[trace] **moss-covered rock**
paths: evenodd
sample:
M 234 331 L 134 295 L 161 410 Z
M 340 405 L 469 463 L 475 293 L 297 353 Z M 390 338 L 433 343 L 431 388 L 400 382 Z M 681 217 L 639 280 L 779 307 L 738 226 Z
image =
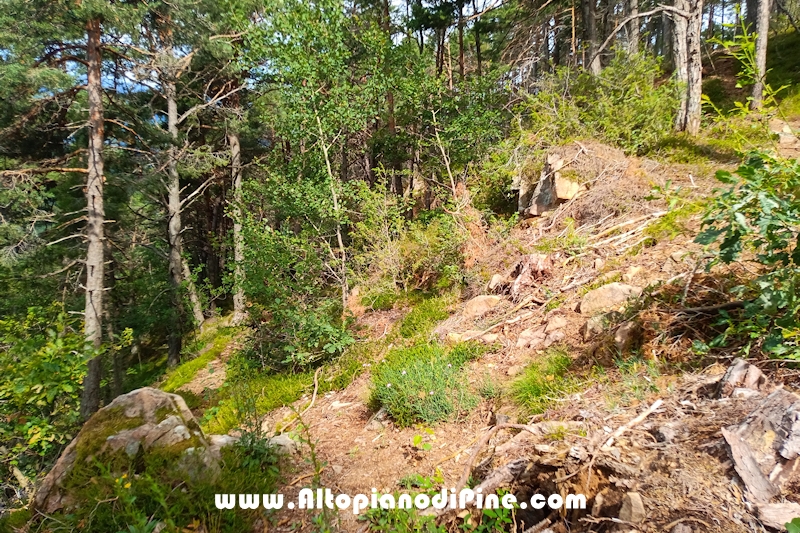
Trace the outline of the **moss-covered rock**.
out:
M 188 407 L 180 396 L 152 388 L 142 388 L 120 396 L 89 419 L 74 440 L 70 443 L 41 484 L 32 503 L 35 509 L 50 513 L 80 504 L 79 488 L 91 480 L 98 470 L 125 473 L 153 461 L 176 468 L 192 478 L 217 476 L 219 472 L 219 445 L 210 445 Z

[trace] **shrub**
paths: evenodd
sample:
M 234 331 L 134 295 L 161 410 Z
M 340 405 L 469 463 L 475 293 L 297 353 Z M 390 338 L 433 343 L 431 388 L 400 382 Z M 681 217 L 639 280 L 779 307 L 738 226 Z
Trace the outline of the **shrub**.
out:
M 466 362 L 480 354 L 480 350 L 470 345 L 456 347 L 449 353 L 445 353 L 441 346 L 434 344 L 425 344 L 393 351 L 373 372 L 372 387 L 372 400 L 385 408 L 400 426 L 407 426 L 417 422 L 430 424 L 443 420 L 464 410 L 472 408 L 477 402 L 476 398 L 468 389 L 466 376 L 462 369 Z
M 511 389 L 512 395 L 519 404 L 529 409 L 531 413 L 536 414 L 544 412 L 555 399 L 563 396 L 573 390 L 576 384 L 565 375 L 571 363 L 571 359 L 565 349 L 561 347 L 553 347 L 539 360 L 534 362 L 526 368 L 522 376 L 512 383 Z
M 402 320 L 399 331 L 401 336 L 405 338 L 423 338 L 429 335 L 438 321 L 446 319 L 449 315 L 446 309 L 447 301 L 444 297 L 426 299 L 414 307 Z
M 26 470 L 34 471 L 59 451 L 72 437 L 79 424 L 80 385 L 86 372 L 86 360 L 94 351 L 86 346 L 79 322 L 69 317 L 60 305 L 56 304 L 48 308 L 30 308 L 23 319 L 9 317 L 0 320 L 0 374 L 4 377 L 0 382 L 0 440 L 9 447 L 9 456 L 0 458 Z
M 735 172 L 736 177 L 728 171 L 717 171 L 717 180 L 730 187 L 711 201 L 703 221 L 704 231 L 695 239 L 703 245 L 716 244 L 714 260 L 709 264 L 709 268 L 715 263 L 730 263 L 738 260 L 748 251 L 763 268 L 751 284 L 737 286 L 732 291 L 736 297 L 745 299 L 743 316 L 737 320 L 727 314 L 723 315 L 729 327 L 723 334 L 712 341 L 711 346 L 720 346 L 726 343 L 729 337 L 746 337 L 744 351 L 748 351 L 763 338 L 763 349 L 772 355 L 800 359 L 800 325 L 797 320 L 800 309 L 800 248 L 798 244 L 798 228 L 800 224 L 800 164 L 795 160 L 783 161 L 764 153 L 753 152 Z

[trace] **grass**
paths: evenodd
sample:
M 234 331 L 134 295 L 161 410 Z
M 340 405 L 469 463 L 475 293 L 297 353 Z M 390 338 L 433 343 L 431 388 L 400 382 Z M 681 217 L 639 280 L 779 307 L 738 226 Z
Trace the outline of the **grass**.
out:
M 372 404 L 383 406 L 399 426 L 408 426 L 418 422 L 432 424 L 447 419 L 473 407 L 477 404 L 477 398 L 469 390 L 467 376 L 463 369 L 467 362 L 480 356 L 486 349 L 476 343 L 460 343 L 447 352 L 438 342 L 393 350 L 373 371 L 371 398 Z
M 224 350 L 232 340 L 232 334 L 228 333 L 223 333 L 215 337 L 211 342 L 210 346 L 206 345 L 205 350 L 198 356 L 183 363 L 174 369 L 167 373 L 160 388 L 167 392 L 173 392 L 191 381 L 200 370 L 218 357 Z
M 555 400 L 562 398 L 576 390 L 580 384 L 576 379 L 568 375 L 568 370 L 571 364 L 571 359 L 565 346 L 558 345 L 549 348 L 542 358 L 530 364 L 525 370 L 522 375 L 511 384 L 511 395 L 513 400 L 532 414 L 538 414 L 543 412 L 551 406 Z
M 449 315 L 447 308 L 450 304 L 452 300 L 452 296 L 447 295 L 443 296 L 425 299 L 415 306 L 403 319 L 400 325 L 399 332 L 402 337 L 407 339 L 416 338 L 424 338 L 429 336 L 433 330 L 437 322 L 446 319 Z
M 686 202 L 681 206 L 671 210 L 666 214 L 648 225 L 644 230 L 644 234 L 658 240 L 669 239 L 670 241 L 680 235 L 687 235 L 691 233 L 687 223 L 693 216 L 703 212 L 706 204 L 705 198 L 699 200 Z
M 534 249 L 541 253 L 550 254 L 557 251 L 562 252 L 568 256 L 577 255 L 583 252 L 587 243 L 587 237 L 579 234 L 575 231 L 575 221 L 570 218 L 565 218 L 566 229 L 556 237 L 544 238 L 538 241 Z

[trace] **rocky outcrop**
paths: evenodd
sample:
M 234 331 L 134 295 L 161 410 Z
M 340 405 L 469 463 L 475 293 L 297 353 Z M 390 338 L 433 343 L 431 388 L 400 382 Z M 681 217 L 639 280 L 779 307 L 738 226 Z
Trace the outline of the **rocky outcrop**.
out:
M 142 388 L 120 396 L 90 418 L 79 433 L 67 447 L 39 486 L 33 501 L 33 508 L 45 513 L 52 513 L 75 504 L 65 487 L 75 471 L 99 461 L 105 465 L 125 464 L 153 453 L 160 453 L 190 477 L 215 476 L 219 471 L 220 448 L 233 442 L 232 438 L 221 436 L 206 438 L 188 407 L 180 396 L 152 388 Z
M 643 288 L 617 282 L 613 282 L 590 291 L 582 298 L 580 305 L 580 310 L 581 314 L 591 316 L 598 312 L 620 308 L 631 298 L 635 298 L 641 295 Z

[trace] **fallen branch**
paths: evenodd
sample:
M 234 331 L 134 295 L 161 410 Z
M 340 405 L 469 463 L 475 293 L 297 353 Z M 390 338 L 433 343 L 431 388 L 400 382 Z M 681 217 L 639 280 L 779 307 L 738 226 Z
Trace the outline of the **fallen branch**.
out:
M 667 211 L 660 211 L 632 219 L 621 223 L 611 227 L 591 237 L 594 239 L 600 238 L 613 232 L 614 231 L 626 226 L 640 222 L 652 218 L 659 218 L 667 213 Z

